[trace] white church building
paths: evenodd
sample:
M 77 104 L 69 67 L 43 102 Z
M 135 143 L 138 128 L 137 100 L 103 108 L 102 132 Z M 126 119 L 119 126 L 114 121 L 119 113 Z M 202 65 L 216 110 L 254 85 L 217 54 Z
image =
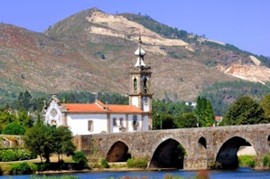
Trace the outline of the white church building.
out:
M 43 110 L 45 117 L 45 123 L 57 126 L 66 126 L 72 131 L 73 135 L 85 135 L 99 133 L 135 132 L 136 131 L 146 131 L 152 128 L 152 94 L 150 86 L 151 78 L 151 70 L 150 66 L 146 66 L 144 61 L 145 51 L 141 48 L 141 39 L 138 48 L 135 52 L 137 59 L 136 63 L 130 70 L 130 82 L 129 105 L 125 105 L 105 104 L 98 100 L 96 100 L 93 104 L 69 103 L 61 103 L 54 94 L 49 102 L 45 105 Z

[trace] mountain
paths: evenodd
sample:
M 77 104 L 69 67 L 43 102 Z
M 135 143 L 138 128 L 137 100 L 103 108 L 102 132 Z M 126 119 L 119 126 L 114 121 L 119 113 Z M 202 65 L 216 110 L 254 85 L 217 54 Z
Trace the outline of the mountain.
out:
M 136 60 L 134 53 L 137 48 L 138 37 L 141 36 L 143 43 L 143 47 L 147 53 L 144 62 L 152 66 L 152 85 L 155 98 L 165 98 L 188 100 L 194 100 L 203 89 L 217 82 L 245 80 L 264 84 L 270 80 L 270 70 L 256 56 L 230 45 L 215 41 L 164 25 L 147 16 L 143 16 L 132 14 L 108 14 L 96 9 L 90 9 L 71 16 L 52 26 L 43 33 L 32 32 L 26 29 L 6 24 L 0 24 L 0 99 L 8 96 L 13 97 L 19 92 L 25 90 L 49 93 L 57 93 L 63 91 L 115 92 L 125 94 L 129 92 L 129 67 L 135 64 Z

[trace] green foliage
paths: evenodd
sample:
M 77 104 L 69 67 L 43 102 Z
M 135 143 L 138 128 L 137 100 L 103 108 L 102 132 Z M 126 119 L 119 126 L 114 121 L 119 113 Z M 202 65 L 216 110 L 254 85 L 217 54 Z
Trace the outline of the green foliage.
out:
M 22 163 L 16 164 L 15 163 L 12 167 L 10 171 L 10 174 L 16 175 L 23 174 L 32 174 L 35 170 L 36 168 L 32 166 L 32 168 L 28 163 L 24 162 Z
M 101 162 L 101 166 L 104 168 L 110 168 L 110 167 L 107 160 L 106 159 L 102 159 Z
M 130 14 L 121 14 L 124 16 L 128 19 L 129 19 L 143 25 L 145 27 L 163 36 L 168 38 L 181 39 L 187 42 L 191 43 L 196 41 L 197 39 L 197 35 L 193 36 L 191 36 L 191 34 L 184 30 L 180 30 L 176 28 L 170 27 L 166 25 L 160 23 L 156 21 L 150 17 L 146 15 L 145 16 Z
M 268 155 L 264 155 L 263 159 L 262 163 L 263 161 L 263 166 L 266 167 L 270 167 L 270 160 L 269 153 Z
M 30 150 L 22 149 L 1 149 L 0 152 L 0 161 L 4 162 L 13 161 L 27 160 L 31 159 L 36 158 L 36 155 L 29 151 Z
M 213 106 L 216 115 L 223 116 L 227 111 L 229 107 L 229 105 L 242 96 L 247 95 L 251 96 L 255 99 L 260 99 L 264 96 L 270 92 L 270 88 L 268 85 L 264 85 L 260 83 L 256 83 L 241 81 L 235 81 L 233 82 L 222 82 L 216 83 L 204 89 L 203 90 L 200 95 L 206 98 L 210 101 Z
M 84 153 L 80 151 L 77 152 L 75 152 L 72 157 L 72 158 L 76 163 L 80 163 L 78 164 L 83 168 L 88 168 L 88 163 L 87 165 L 88 161 Z
M 25 131 L 25 128 L 21 125 L 16 122 L 12 122 L 12 123 L 6 125 L 2 132 L 3 134 L 18 135 L 24 135 Z
M 264 112 L 260 105 L 254 100 L 250 97 L 248 96 L 245 96 L 241 97 L 231 105 L 223 120 L 221 124 L 224 125 L 234 125 L 249 124 L 253 124 L 266 123 L 270 122 L 268 120 L 264 118 Z
M 268 119 L 270 119 L 270 94 L 266 94 L 268 95 L 264 96 L 260 103 L 261 106 L 264 111 L 264 117 Z
M 250 167 L 254 168 L 255 166 L 255 162 L 256 164 L 255 159 L 256 161 L 255 156 L 244 155 L 242 156 L 238 156 L 239 163 L 240 167 Z
M 177 117 L 176 121 L 175 122 L 177 126 L 177 128 L 188 128 L 197 127 L 198 119 L 193 113 L 189 112 L 190 113 L 184 113 Z
M 211 102 L 204 97 L 200 97 L 200 95 L 197 99 L 197 104 L 195 109 L 195 113 L 198 118 L 199 122 L 199 126 L 206 127 L 208 127 L 214 124 L 215 123 L 214 118 L 214 111 L 212 107 Z
M 162 101 L 158 100 L 154 100 L 152 105 L 153 109 L 153 129 L 167 129 L 176 128 L 177 126 L 177 122 L 174 122 L 178 115 L 179 116 L 184 113 L 192 112 L 193 108 L 190 106 L 185 105 L 183 102 L 177 102 L 175 103 Z
M 134 159 L 136 158 L 131 158 L 127 160 L 127 164 L 128 168 L 146 168 L 148 163 L 146 159 L 142 158 Z
M 37 122 L 32 128 L 28 129 L 24 137 L 24 141 L 27 148 L 35 153 L 40 156 L 41 161 L 42 163 L 42 157 L 46 158 L 46 162 L 50 162 L 50 155 L 53 153 L 57 153 L 58 155 L 63 154 L 72 154 L 75 149 L 75 148 L 71 140 L 72 138 L 71 132 L 67 128 L 61 127 L 57 128 L 53 126 L 44 125 L 41 121 L 37 121 Z M 59 159 L 60 161 L 60 156 Z
M 28 110 L 31 108 L 31 101 L 32 97 L 30 93 L 28 93 L 30 92 L 26 90 L 25 92 L 21 92 L 18 97 L 18 103 L 19 109 Z

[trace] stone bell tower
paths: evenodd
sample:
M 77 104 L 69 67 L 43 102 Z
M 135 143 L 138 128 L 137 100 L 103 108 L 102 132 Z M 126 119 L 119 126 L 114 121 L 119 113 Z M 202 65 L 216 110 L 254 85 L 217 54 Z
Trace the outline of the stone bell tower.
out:
M 151 87 L 151 67 L 146 65 L 144 61 L 145 52 L 142 47 L 142 42 L 140 37 L 139 40 L 138 49 L 134 52 L 137 57 L 137 61 L 135 65 L 130 69 L 130 84 L 129 103 L 130 105 L 134 105 L 136 106 L 145 112 L 147 112 L 149 117 L 149 125 L 152 126 L 151 113 L 152 115 L 152 97 L 153 95 Z

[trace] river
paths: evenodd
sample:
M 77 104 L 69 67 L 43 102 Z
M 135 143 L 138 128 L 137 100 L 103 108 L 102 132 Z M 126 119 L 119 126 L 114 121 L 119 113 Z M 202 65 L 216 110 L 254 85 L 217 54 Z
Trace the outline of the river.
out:
M 142 171 L 120 172 L 99 172 L 81 173 L 71 174 L 81 179 L 110 179 L 114 178 L 117 179 L 126 176 L 133 178 L 140 179 L 164 179 L 165 176 L 180 176 L 186 178 L 190 178 L 196 176 L 197 172 L 198 171 L 172 170 L 174 171 Z M 270 170 L 259 171 L 257 170 L 253 170 L 249 168 L 242 168 L 235 170 L 231 171 L 213 170 L 207 170 L 208 174 L 211 179 L 239 179 L 243 178 L 254 179 L 269 179 L 270 177 Z M 15 176 L 0 176 L 0 179 L 26 179 L 31 178 L 31 175 L 19 175 Z

